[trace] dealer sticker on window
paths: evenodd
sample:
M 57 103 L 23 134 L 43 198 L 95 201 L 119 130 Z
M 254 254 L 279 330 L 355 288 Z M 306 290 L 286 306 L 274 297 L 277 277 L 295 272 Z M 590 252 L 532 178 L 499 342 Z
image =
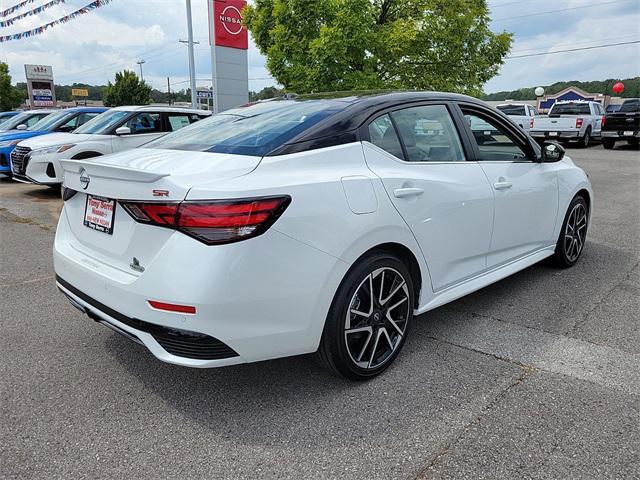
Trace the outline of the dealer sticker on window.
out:
M 84 219 L 84 225 L 90 228 L 110 235 L 113 234 L 114 218 L 115 204 L 115 200 L 89 195 L 87 195 L 86 205 Z

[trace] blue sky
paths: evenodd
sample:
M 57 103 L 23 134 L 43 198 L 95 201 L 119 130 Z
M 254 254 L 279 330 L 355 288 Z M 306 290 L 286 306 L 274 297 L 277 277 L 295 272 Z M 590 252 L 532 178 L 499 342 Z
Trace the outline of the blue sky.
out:
M 57 83 L 83 82 L 97 84 L 113 79 L 114 72 L 126 68 L 138 70 L 137 60 L 144 59 L 144 78 L 156 88 L 166 90 L 166 77 L 170 76 L 173 90 L 188 86 L 187 48 L 177 40 L 186 38 L 185 0 L 114 0 L 111 4 L 36 37 L 0 44 L 0 59 L 8 62 L 15 82 L 24 80 L 23 63 L 52 64 Z M 516 34 L 511 56 L 540 53 L 612 43 L 640 40 L 640 0 L 489 0 L 493 31 L 505 30 Z M 489 92 L 550 83 L 561 80 L 597 80 L 607 78 L 621 78 L 640 75 L 640 44 L 506 60 L 499 75 L 487 83 L 485 90 Z M 196 47 L 196 69 L 199 86 L 206 86 L 210 73 L 206 4 L 205 0 L 193 0 L 194 38 L 201 42 Z M 85 5 L 91 0 L 68 0 L 65 4 L 56 6 L 37 16 L 28 17 L 0 32 L 8 34 L 33 28 Z M 249 53 L 250 89 L 256 90 L 275 83 L 264 66 L 264 59 L 251 42 Z M 0 11 L 14 4 L 19 0 L 0 0 Z M 31 5 L 40 5 L 44 0 Z

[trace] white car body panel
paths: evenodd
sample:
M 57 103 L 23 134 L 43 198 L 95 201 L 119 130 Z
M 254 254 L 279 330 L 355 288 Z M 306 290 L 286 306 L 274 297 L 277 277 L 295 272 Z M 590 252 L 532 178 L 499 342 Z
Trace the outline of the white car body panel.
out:
M 149 334 L 127 325 L 107 311 L 101 311 L 59 281 L 58 286 L 79 308 L 88 310 L 117 328 L 138 338 L 158 359 L 192 367 L 214 367 L 314 352 L 318 347 L 331 303 L 348 270 L 366 253 L 376 247 L 401 248 L 415 259 L 421 287 L 414 310 L 420 314 L 484 287 L 552 255 L 567 207 L 578 190 L 587 190 L 592 203 L 593 195 L 587 175 L 567 157 L 556 163 L 518 162 L 459 162 L 405 163 L 366 141 L 354 142 L 271 157 L 142 148 L 91 160 L 61 160 L 66 187 L 79 192 L 65 201 L 54 243 L 54 266 L 57 276 L 122 315 L 166 327 L 211 335 L 233 349 L 239 356 L 217 360 L 202 360 L 170 354 Z M 138 223 L 116 202 L 114 231 L 111 236 L 82 225 L 87 194 L 122 200 L 177 202 L 232 199 L 289 195 L 292 201 L 279 219 L 262 235 L 235 243 L 208 246 L 176 230 Z M 149 300 L 196 306 L 197 314 L 174 313 L 151 308 Z M 421 188 L 421 195 L 397 198 L 396 189 Z M 91 179 L 87 185 L 80 182 L 82 170 Z M 512 183 L 508 189 L 495 189 L 495 183 Z M 143 270 L 131 268 L 134 257 Z M 167 193 L 160 199 L 155 196 L 158 190 Z

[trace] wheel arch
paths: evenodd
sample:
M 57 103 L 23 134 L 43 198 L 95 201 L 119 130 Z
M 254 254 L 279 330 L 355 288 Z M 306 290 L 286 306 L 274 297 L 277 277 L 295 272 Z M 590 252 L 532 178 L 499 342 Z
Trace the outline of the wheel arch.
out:
M 387 242 L 372 247 L 361 255 L 360 255 L 354 264 L 355 265 L 363 258 L 375 252 L 386 252 L 392 254 L 400 259 L 407 267 L 411 275 L 414 291 L 414 308 L 419 308 L 420 296 L 422 290 L 423 276 L 418 260 L 412 251 L 404 245 L 394 242 Z

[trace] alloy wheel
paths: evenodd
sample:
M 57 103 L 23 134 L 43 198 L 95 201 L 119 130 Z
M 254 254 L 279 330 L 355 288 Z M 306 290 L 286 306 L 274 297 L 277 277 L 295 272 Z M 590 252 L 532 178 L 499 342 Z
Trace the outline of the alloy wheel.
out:
M 344 337 L 348 353 L 351 359 L 358 367 L 366 369 L 375 369 L 388 361 L 401 344 L 406 331 L 411 313 L 410 297 L 407 282 L 397 270 L 387 267 L 375 270 L 365 277 L 356 290 L 350 302 L 345 321 Z
M 577 203 L 570 212 L 566 225 L 564 235 L 564 249 L 567 259 L 571 262 L 575 262 L 583 249 L 587 230 L 587 212 L 585 206 L 581 203 Z

